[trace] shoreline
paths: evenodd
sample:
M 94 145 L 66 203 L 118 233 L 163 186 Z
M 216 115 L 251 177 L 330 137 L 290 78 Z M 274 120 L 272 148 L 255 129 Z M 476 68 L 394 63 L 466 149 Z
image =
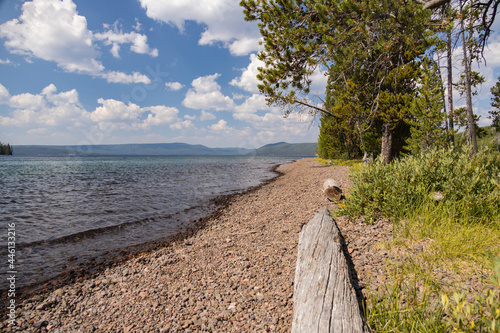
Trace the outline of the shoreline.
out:
M 281 165 L 276 169 L 283 174 L 252 190 L 232 196 L 225 206 L 203 221 L 203 226 L 163 247 L 155 248 L 108 267 L 91 277 L 76 278 L 74 282 L 36 294 L 18 302 L 16 322 L 21 329 L 38 332 L 181 332 L 290 332 L 293 312 L 293 292 L 298 238 L 302 225 L 308 222 L 320 208 L 336 209 L 336 205 L 328 201 L 321 189 L 325 179 L 334 178 L 344 191 L 351 185 L 347 167 L 321 166 L 311 158 Z M 371 225 L 341 217 L 335 219 L 348 245 L 348 251 L 356 268 L 361 289 L 369 283 L 374 286 L 381 284 L 375 279 L 369 280 L 370 275 L 382 278 L 387 253 L 380 251 L 376 244 L 392 236 L 390 222 L 384 221 Z M 11 332 L 5 319 L 0 324 L 1 332 Z
M 211 212 L 200 218 L 186 222 L 188 226 L 184 230 L 163 238 L 125 247 L 119 250 L 111 250 L 105 257 L 97 258 L 92 258 L 88 261 L 80 264 L 78 268 L 70 269 L 50 278 L 42 280 L 38 282 L 21 287 L 16 290 L 16 299 L 23 300 L 37 294 L 43 294 L 73 283 L 82 279 L 91 279 L 109 267 L 113 267 L 121 264 L 138 256 L 146 254 L 158 249 L 170 246 L 174 243 L 182 241 L 203 229 L 206 222 L 217 218 L 235 198 L 251 193 L 258 190 L 262 187 L 273 182 L 284 174 L 277 170 L 280 166 L 296 162 L 293 159 L 291 162 L 275 165 L 268 170 L 275 175 L 260 184 L 231 194 L 219 195 L 209 200 L 209 204 L 214 206 Z M 0 290 L 0 307 L 4 309 L 7 304 L 7 296 L 8 290 Z M 65 237 L 70 238 L 75 236 L 71 235 Z

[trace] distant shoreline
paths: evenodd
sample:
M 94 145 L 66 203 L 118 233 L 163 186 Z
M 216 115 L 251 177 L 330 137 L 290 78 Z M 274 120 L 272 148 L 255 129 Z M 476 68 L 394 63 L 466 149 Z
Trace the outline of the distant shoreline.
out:
M 255 156 L 278 157 L 294 157 L 299 158 L 314 157 L 317 143 L 297 143 L 293 144 L 282 142 L 278 143 L 266 145 L 256 149 L 238 148 L 211 148 L 201 145 L 193 145 L 182 143 L 138 144 L 96 145 L 22 145 L 14 146 L 14 156 L 29 157 L 55 157 L 78 156 Z

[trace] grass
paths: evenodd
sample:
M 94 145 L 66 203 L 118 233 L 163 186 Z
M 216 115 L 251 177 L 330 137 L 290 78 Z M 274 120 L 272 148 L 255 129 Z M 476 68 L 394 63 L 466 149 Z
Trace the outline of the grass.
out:
M 377 290 L 367 290 L 367 321 L 374 332 L 500 332 L 500 258 L 500 236 L 500 155 L 495 152 L 487 151 L 471 156 L 464 149 L 447 149 L 442 150 L 432 150 L 417 156 L 408 156 L 385 166 L 379 161 L 367 168 L 358 162 L 351 178 L 354 183 L 349 192 L 349 196 L 336 214 L 340 215 L 361 216 L 369 223 L 383 216 L 392 219 L 394 227 L 394 240 L 384 246 L 394 249 L 410 249 L 419 245 L 423 251 L 411 255 L 408 261 L 388 263 L 388 270 L 392 275 L 385 288 Z M 475 280 L 482 290 L 470 290 L 468 282 Z M 491 276 L 490 282 L 486 282 L 487 276 Z
M 325 166 L 327 165 L 331 165 L 335 166 L 336 165 L 342 166 L 357 167 L 355 168 L 360 167 L 363 165 L 363 161 L 360 159 L 354 159 L 350 160 L 342 159 L 329 159 L 331 160 L 319 158 L 315 158 L 315 160 L 319 162 L 320 164 Z

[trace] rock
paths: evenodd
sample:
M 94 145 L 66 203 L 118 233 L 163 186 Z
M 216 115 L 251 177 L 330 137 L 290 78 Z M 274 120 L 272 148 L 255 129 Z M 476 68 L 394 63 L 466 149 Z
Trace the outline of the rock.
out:
M 61 288 L 60 288 L 55 291 L 54 292 L 54 296 L 59 297 L 63 296 L 64 294 L 64 290 Z
M 39 320 L 41 321 L 36 322 L 33 326 L 38 329 L 42 329 L 41 328 L 46 326 L 48 325 L 48 321 L 44 320 Z
M 266 331 L 286 332 L 290 330 L 293 311 L 293 293 L 298 235 L 294 230 L 299 229 L 302 221 L 308 221 L 324 204 L 331 205 L 317 189 L 324 179 L 334 178 L 346 191 L 351 183 L 347 177 L 348 169 L 342 166 L 331 168 L 316 168 L 319 164 L 311 159 L 305 159 L 280 167 L 285 175 L 252 192 L 232 198 L 228 206 L 207 219 L 203 228 L 192 234 L 184 241 L 177 241 L 165 247 L 159 246 L 152 250 L 105 268 L 99 275 L 83 277 L 73 284 L 29 299 L 30 309 L 19 311 L 19 322 L 24 323 L 21 331 L 37 331 L 28 321 L 44 319 L 51 323 L 41 328 L 50 332 L 89 332 L 92 327 L 98 332 L 119 331 L 142 332 L 203 332 L 262 332 Z M 385 258 L 368 255 L 376 252 L 374 244 L 390 239 L 389 222 L 381 221 L 375 229 L 358 219 L 349 221 L 346 217 L 340 230 L 351 248 L 356 249 L 352 257 L 360 279 L 368 281 L 368 276 L 382 275 L 377 269 L 385 267 Z M 48 302 L 52 294 L 57 303 Z M 365 255 L 363 264 L 359 259 Z

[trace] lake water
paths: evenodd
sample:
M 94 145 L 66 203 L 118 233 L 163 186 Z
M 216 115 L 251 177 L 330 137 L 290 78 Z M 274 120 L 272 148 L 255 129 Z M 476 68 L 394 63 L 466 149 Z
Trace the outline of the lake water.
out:
M 107 157 L 12 157 L 0 157 L 0 252 L 4 262 L 8 261 L 8 226 L 15 224 L 16 244 L 16 287 L 40 282 L 91 260 L 130 246 L 159 240 L 185 230 L 194 221 L 209 214 L 216 206 L 210 201 L 218 196 L 235 193 L 260 184 L 276 176 L 271 170 L 274 165 L 290 162 L 292 159 L 232 156 L 220 157 L 111 156 Z M 6 276 L 0 280 L 0 290 L 5 290 L 7 286 Z M 8 266 L 1 273 L 7 275 Z

